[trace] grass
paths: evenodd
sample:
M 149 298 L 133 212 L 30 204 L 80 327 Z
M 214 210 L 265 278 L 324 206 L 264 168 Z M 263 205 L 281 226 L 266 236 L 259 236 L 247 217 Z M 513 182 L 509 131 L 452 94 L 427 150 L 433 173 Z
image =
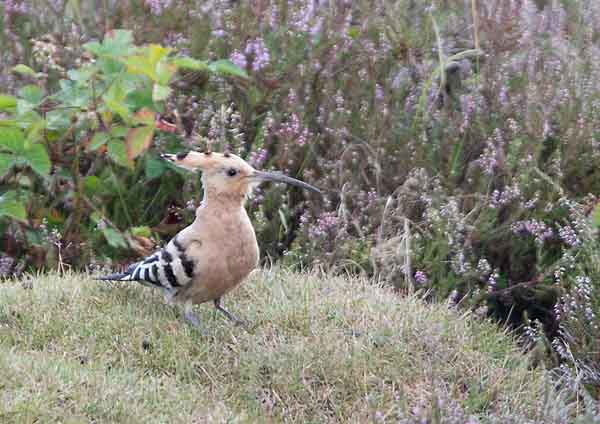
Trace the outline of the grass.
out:
M 427 305 L 415 297 L 398 297 L 389 290 L 363 280 L 323 277 L 279 271 L 259 272 L 226 299 L 226 306 L 252 323 L 248 332 L 232 325 L 206 304 L 196 308 L 206 330 L 201 334 L 182 321 L 180 308 L 165 305 L 160 295 L 150 289 L 133 284 L 97 282 L 82 274 L 48 275 L 0 283 L 0 422 L 230 422 L 279 421 L 300 422 L 415 422 L 424 418 L 432 422 L 467 422 L 470 416 L 476 422 L 548 422 L 548 405 L 553 402 L 543 371 L 528 368 L 528 356 L 520 352 L 511 336 L 490 323 L 470 318 L 443 305 Z

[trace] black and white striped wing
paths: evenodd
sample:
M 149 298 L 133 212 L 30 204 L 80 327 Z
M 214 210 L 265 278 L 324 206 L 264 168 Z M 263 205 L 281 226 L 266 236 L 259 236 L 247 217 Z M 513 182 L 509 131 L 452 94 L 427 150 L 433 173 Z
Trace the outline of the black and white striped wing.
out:
M 195 270 L 195 263 L 186 254 L 186 249 L 178 240 L 178 236 L 175 236 L 165 247 L 146 258 L 145 260 L 132 264 L 125 273 L 117 274 L 100 279 L 124 281 L 136 281 L 163 288 L 170 291 L 186 285 L 192 280 Z

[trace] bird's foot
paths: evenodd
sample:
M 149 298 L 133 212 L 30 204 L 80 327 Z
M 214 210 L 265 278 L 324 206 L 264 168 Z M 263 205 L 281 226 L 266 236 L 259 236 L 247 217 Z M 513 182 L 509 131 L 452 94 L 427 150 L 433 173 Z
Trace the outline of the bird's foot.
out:
M 192 326 L 196 328 L 201 328 L 200 321 L 196 315 L 194 313 L 190 312 L 185 312 L 184 315 L 185 320 L 189 322 Z
M 189 323 L 198 331 L 203 334 L 201 323 L 196 314 L 194 314 L 191 303 L 186 303 L 184 309 L 184 319 Z

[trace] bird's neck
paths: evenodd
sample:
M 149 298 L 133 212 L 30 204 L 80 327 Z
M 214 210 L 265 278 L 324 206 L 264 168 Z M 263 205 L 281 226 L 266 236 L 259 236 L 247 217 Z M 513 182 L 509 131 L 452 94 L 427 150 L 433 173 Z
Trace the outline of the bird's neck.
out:
M 205 186 L 204 190 L 204 194 L 201 207 L 219 210 L 223 211 L 224 213 L 228 211 L 236 211 L 244 208 L 244 204 L 246 196 L 243 194 L 220 191 L 213 187 L 209 186 Z

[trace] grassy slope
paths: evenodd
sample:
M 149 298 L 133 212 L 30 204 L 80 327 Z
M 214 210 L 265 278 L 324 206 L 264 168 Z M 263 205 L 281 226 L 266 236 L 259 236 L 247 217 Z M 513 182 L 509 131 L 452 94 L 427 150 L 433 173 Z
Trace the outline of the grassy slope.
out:
M 411 413 L 422 416 L 441 414 L 442 422 L 464 422 L 469 415 L 508 422 L 508 416 L 543 420 L 534 414 L 541 409 L 543 380 L 541 372 L 527 370 L 527 358 L 518 352 L 512 339 L 492 325 L 460 316 L 443 305 L 426 305 L 414 298 L 399 298 L 387 290 L 362 281 L 278 272 L 261 272 L 226 299 L 226 306 L 252 323 L 249 333 L 232 325 L 205 304 L 197 308 L 206 330 L 202 336 L 180 320 L 180 309 L 163 304 L 161 295 L 138 285 L 98 283 L 83 275 L 34 277 L 27 281 L 0 283 L 0 422 L 52 421 L 64 417 L 64 421 L 129 422 L 186 422 L 211 420 L 253 421 L 263 417 L 300 422 L 394 420 L 402 417 L 412 423 Z

